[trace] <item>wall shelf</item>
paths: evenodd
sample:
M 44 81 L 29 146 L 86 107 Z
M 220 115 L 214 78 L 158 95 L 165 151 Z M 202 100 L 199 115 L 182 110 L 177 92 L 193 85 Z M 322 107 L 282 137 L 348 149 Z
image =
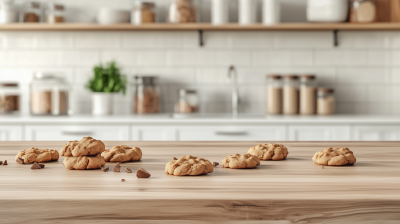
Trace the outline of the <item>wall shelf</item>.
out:
M 76 23 L 56 24 L 30 24 L 17 23 L 13 24 L 0 25 L 0 31 L 196 31 L 200 30 L 207 31 L 324 31 L 347 30 L 361 30 L 368 31 L 391 30 L 400 30 L 400 23 L 380 23 L 362 24 L 340 23 L 283 23 L 271 26 L 264 26 L 261 24 L 257 24 L 246 26 L 241 26 L 237 24 L 230 24 L 219 26 L 214 26 L 208 23 L 176 24 L 172 24 L 162 23 L 141 25 L 137 26 L 129 24 L 102 25 L 96 24 L 80 24 Z

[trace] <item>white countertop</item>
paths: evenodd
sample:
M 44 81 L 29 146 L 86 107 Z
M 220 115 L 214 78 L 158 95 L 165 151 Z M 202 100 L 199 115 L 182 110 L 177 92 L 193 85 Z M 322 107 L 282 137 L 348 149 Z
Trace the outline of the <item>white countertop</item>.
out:
M 400 125 L 400 116 L 372 115 L 344 115 L 322 116 L 276 116 L 254 115 L 241 115 L 237 118 L 233 118 L 228 115 L 206 115 L 197 117 L 185 118 L 175 118 L 170 114 L 159 114 L 155 115 L 122 115 L 100 116 L 85 115 L 65 116 L 40 116 L 18 115 L 0 115 L 0 125 L 15 124 L 45 124 L 49 125 L 54 124 L 70 124 L 74 125 L 79 124 L 125 124 L 129 125 L 136 124 L 149 124 L 158 125 L 167 124 L 169 125 L 174 124 L 178 125 L 193 124 L 205 124 L 209 125 L 224 124 L 248 124 L 255 125 L 278 124 L 363 124 L 387 124 Z

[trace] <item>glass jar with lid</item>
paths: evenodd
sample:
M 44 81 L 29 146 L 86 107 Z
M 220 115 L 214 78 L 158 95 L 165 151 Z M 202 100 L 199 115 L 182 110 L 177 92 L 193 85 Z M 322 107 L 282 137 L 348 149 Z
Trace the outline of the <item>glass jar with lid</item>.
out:
M 179 100 L 177 104 L 175 106 L 175 112 L 178 113 L 186 114 L 195 113 L 199 112 L 199 99 L 197 93 L 198 92 L 194 90 L 180 89 L 179 92 Z
M 328 115 L 335 114 L 335 101 L 334 90 L 330 88 L 318 88 L 317 93 L 317 114 L 320 115 Z
M 158 83 L 158 78 L 151 76 L 135 76 L 134 79 L 133 89 L 134 91 L 134 100 L 133 113 L 140 114 L 145 114 L 160 113 L 160 89 Z
M 299 77 L 295 75 L 285 75 L 283 81 L 284 79 L 283 88 L 283 114 L 287 115 L 291 115 L 298 114 L 299 110 Z
M 195 4 L 194 5 L 194 0 L 171 0 L 171 4 L 169 8 L 168 21 L 171 23 L 194 23 L 198 21 L 197 16 L 198 16 Z
M 23 5 L 22 18 L 22 22 L 27 23 L 39 23 L 41 19 L 41 13 L 42 15 L 40 4 L 39 2 L 25 2 Z
M 131 23 L 135 25 L 138 25 L 148 23 L 154 23 L 156 22 L 155 3 L 149 2 L 136 1 L 135 4 L 134 8 L 131 15 Z
M 0 114 L 12 113 L 19 112 L 20 110 L 20 91 L 18 83 L 0 83 Z
M 300 77 L 300 114 L 304 115 L 308 115 L 315 114 L 316 112 L 316 79 L 315 75 L 303 75 L 301 76 Z
M 0 0 L 0 24 L 2 24 L 13 23 L 18 22 L 18 16 L 17 11 L 14 4 L 14 0 Z
M 267 91 L 267 95 L 266 99 L 267 101 L 267 106 L 266 110 L 268 114 L 274 115 L 283 113 L 282 112 L 282 77 L 279 75 L 268 75 L 267 78 L 267 88 L 266 86 Z
M 350 19 L 349 17 L 350 22 L 355 23 L 371 23 L 375 21 L 376 19 L 376 8 L 375 0 L 352 0 L 351 2 Z
M 71 87 L 63 78 L 52 73 L 36 73 L 32 82 L 30 86 L 30 110 L 32 115 L 72 115 L 72 100 Z
M 46 23 L 52 23 L 50 24 L 59 23 L 64 23 L 65 21 L 65 9 L 64 5 L 59 4 L 55 4 L 51 2 L 50 2 L 48 3 L 47 4 L 45 13 L 46 17 Z

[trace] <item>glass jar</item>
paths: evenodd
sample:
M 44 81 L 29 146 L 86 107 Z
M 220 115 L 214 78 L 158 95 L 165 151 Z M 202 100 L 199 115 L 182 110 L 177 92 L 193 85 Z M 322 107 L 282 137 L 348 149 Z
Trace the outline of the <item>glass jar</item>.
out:
M 50 2 L 50 3 L 47 4 L 47 7 L 45 12 L 46 16 L 46 23 L 52 23 L 50 24 L 59 23 L 64 23 L 65 21 L 65 8 L 64 6 L 59 4 L 55 4 Z
M 132 12 L 131 17 L 131 23 L 135 25 L 138 25 L 148 23 L 155 23 L 156 21 L 155 4 L 153 3 L 148 2 L 136 1 L 135 6 Z
M 299 77 L 295 75 L 286 75 L 288 76 L 284 76 L 283 93 L 283 114 L 289 115 L 298 114 L 299 108 Z
M 335 101 L 334 90 L 329 88 L 318 88 L 317 95 L 317 114 L 320 115 L 330 115 L 335 113 Z
M 134 93 L 134 100 L 133 113 L 139 114 L 143 114 L 160 113 L 160 92 L 158 84 L 158 77 L 144 76 L 141 77 L 137 76 L 134 79 L 134 87 L 133 85 Z
M 19 87 L 17 83 L 1 83 L 0 86 L 0 114 L 19 112 L 20 108 L 20 91 Z
M 283 113 L 282 112 L 282 77 L 278 75 L 269 75 L 267 78 L 267 98 L 266 96 L 267 102 L 267 106 L 266 110 L 268 114 L 274 115 Z
M 39 23 L 41 19 L 41 14 L 40 3 L 38 2 L 26 2 L 23 4 L 22 21 L 22 22 L 27 23 Z
M 180 89 L 179 92 L 179 100 L 177 104 L 175 106 L 175 112 L 178 113 L 182 113 L 186 114 L 191 113 L 197 113 L 199 110 L 199 99 L 197 93 L 197 91 L 193 90 Z
M 313 75 L 304 75 L 300 77 L 300 114 L 304 115 L 308 115 L 315 114 L 316 112 L 316 77 Z
M 70 86 L 63 78 L 50 74 L 40 73 L 36 73 L 32 82 L 30 86 L 30 110 L 32 115 L 72 115 L 72 111 L 71 107 L 72 103 L 71 90 Z
M 2 24 L 13 23 L 18 22 L 18 15 L 16 9 L 14 5 L 14 1 L 12 0 L 3 0 L 1 1 L 0 2 L 0 24 Z
M 375 21 L 376 19 L 376 5 L 374 0 L 352 0 L 351 5 L 350 16 L 349 21 L 353 23 L 371 23 Z
M 193 0 L 172 0 L 169 10 L 168 21 L 171 23 L 195 23 L 197 20 L 197 13 L 196 8 L 193 2 Z

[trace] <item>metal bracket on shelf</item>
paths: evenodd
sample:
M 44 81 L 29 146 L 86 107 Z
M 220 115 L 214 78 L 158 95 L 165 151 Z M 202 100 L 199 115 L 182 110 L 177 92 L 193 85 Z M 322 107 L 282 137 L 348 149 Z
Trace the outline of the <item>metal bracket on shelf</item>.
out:
M 197 31 L 199 32 L 199 46 L 202 47 L 204 46 L 203 31 L 204 30 L 202 30 Z
M 337 47 L 339 46 L 338 34 L 339 30 L 335 30 L 333 31 L 334 39 L 334 46 Z

